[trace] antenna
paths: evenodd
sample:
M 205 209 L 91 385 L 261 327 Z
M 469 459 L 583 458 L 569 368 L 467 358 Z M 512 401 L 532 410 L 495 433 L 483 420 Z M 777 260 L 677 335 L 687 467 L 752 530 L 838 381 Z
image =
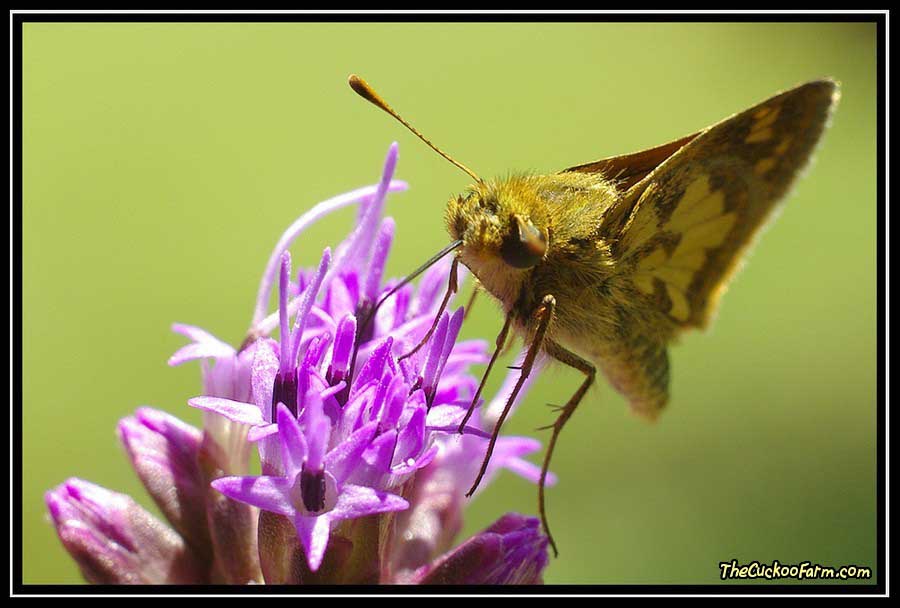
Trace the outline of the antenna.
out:
M 427 145 L 444 158 L 467 174 L 479 183 L 483 182 L 474 172 L 461 163 L 457 161 L 440 149 L 425 137 L 409 123 L 405 120 L 383 100 L 365 80 L 355 74 L 351 74 L 348 80 L 351 87 L 355 92 L 368 101 L 392 116 L 407 128 Z

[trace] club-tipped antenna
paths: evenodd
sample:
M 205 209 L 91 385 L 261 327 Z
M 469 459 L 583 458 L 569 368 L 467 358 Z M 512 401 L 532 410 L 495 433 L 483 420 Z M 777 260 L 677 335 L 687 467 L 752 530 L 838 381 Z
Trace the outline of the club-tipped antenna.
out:
M 483 181 L 473 171 L 444 152 L 425 137 L 414 127 L 404 119 L 380 97 L 368 83 L 363 79 L 355 74 L 351 74 L 348 80 L 351 87 L 355 92 L 368 101 L 392 116 L 408 129 L 427 145 L 448 161 L 463 171 L 479 183 Z

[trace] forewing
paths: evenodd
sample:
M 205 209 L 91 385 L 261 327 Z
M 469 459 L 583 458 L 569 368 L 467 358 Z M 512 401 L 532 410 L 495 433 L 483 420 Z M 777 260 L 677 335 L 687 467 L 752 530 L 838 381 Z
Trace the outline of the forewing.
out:
M 634 285 L 679 327 L 706 327 L 715 311 L 718 299 L 748 246 L 808 160 L 825 127 L 838 94 L 833 80 L 814 81 L 780 94 L 706 130 L 671 155 L 625 194 L 609 224 L 600 229 L 615 242 L 615 252 L 624 268 L 632 270 Z
M 654 148 L 629 154 L 599 160 L 565 169 L 561 172 L 600 173 L 606 179 L 612 182 L 616 188 L 624 192 L 643 179 L 664 161 L 700 134 L 696 133 Z

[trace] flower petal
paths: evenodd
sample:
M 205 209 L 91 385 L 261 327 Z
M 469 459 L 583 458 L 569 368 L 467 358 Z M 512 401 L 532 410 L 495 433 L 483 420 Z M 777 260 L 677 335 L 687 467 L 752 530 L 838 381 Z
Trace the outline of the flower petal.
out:
M 276 353 L 277 343 L 273 340 L 265 340 L 264 344 L 257 343 L 257 347 L 251 367 L 252 401 L 259 407 L 266 422 L 275 422 L 271 418 L 272 397 L 275 379 L 279 368 L 279 359 Z
M 295 514 L 296 510 L 291 500 L 291 492 L 293 480 L 282 477 L 267 476 L 224 477 L 214 480 L 211 484 L 216 490 L 232 499 L 252 505 L 264 510 L 291 517 Z
M 265 424 L 265 420 L 261 411 L 256 405 L 223 398 L 206 396 L 200 396 L 188 400 L 188 404 L 193 407 L 206 411 L 218 413 L 230 420 L 234 422 L 255 426 Z
M 200 584 L 208 582 L 203 561 L 198 559 L 177 533 L 139 506 L 127 495 L 116 493 L 82 480 L 73 478 L 46 493 L 45 500 L 58 535 L 64 546 L 78 564 L 86 580 L 91 583 L 110 584 Z
M 279 403 L 277 413 L 279 439 L 281 448 L 282 462 L 286 477 L 294 478 L 301 470 L 308 453 L 308 448 L 306 440 L 296 419 L 284 404 Z
M 434 563 L 421 569 L 411 581 L 418 584 L 450 584 L 483 585 L 538 584 L 542 583 L 542 573 L 548 562 L 547 550 L 548 540 L 540 531 L 540 525 L 538 519 L 510 513 L 482 532 L 474 536 L 452 551 L 439 558 Z
M 252 442 L 257 442 L 274 434 L 278 433 L 278 424 L 263 424 L 263 425 L 251 427 L 248 431 L 247 436 L 247 441 Z
M 420 405 L 414 409 L 406 424 L 400 430 L 394 456 L 394 464 L 406 463 L 407 459 L 416 457 L 422 449 L 424 442 L 426 407 Z
M 370 487 L 345 484 L 342 488 L 336 504 L 333 509 L 328 515 L 331 520 L 335 521 L 360 517 L 373 514 L 409 509 L 409 503 L 404 499 L 398 496 L 376 490 Z
M 541 447 L 540 442 L 532 438 L 522 437 L 501 437 L 496 441 L 493 458 L 488 468 L 490 474 L 500 468 L 505 468 L 533 483 L 539 483 L 541 467 L 534 464 L 524 459 L 523 456 L 539 451 Z M 552 486 L 558 481 L 556 475 L 548 471 L 546 484 Z
M 327 547 L 330 534 L 330 516 L 307 517 L 298 514 L 294 519 L 294 524 L 299 538 L 306 552 L 309 569 L 313 572 L 317 571 L 321 564 Z
M 118 434 L 142 483 L 173 527 L 195 547 L 207 553 L 211 551 L 209 533 L 207 524 L 205 495 L 208 490 L 207 478 L 201 469 L 198 458 L 203 434 L 198 430 L 163 412 L 144 407 L 137 410 L 134 416 L 122 419 L 118 426 Z
M 172 330 L 189 338 L 195 342 L 181 348 L 168 359 L 169 366 L 176 366 L 187 361 L 203 358 L 214 358 L 227 357 L 235 354 L 235 349 L 199 327 L 182 324 L 172 324 Z
M 322 255 L 319 265 L 311 282 L 304 290 L 299 299 L 297 307 L 295 324 L 292 333 L 289 365 L 293 366 L 301 356 L 303 334 L 307 318 L 316 299 L 326 272 L 331 262 L 331 249 L 326 247 Z
M 378 422 L 372 422 L 362 427 L 343 440 L 328 453 L 325 459 L 325 467 L 334 477 L 338 484 L 342 484 L 347 479 L 354 468 L 361 464 L 362 453 L 370 445 L 378 426 Z
M 304 434 L 307 439 L 306 467 L 313 471 L 322 470 L 324 461 L 331 435 L 331 422 L 323 410 L 323 402 L 318 390 L 312 389 L 307 392 L 304 401 L 304 410 L 301 416 Z
M 377 346 L 363 366 L 355 380 L 354 384 L 357 385 L 374 381 L 378 381 L 382 378 L 388 358 L 391 352 L 393 341 L 391 337 L 388 337 Z
M 377 234 L 371 260 L 367 268 L 367 273 L 363 293 L 363 297 L 370 302 L 374 302 L 378 292 L 388 254 L 390 249 L 394 234 L 395 228 L 395 221 L 391 218 L 385 218 L 382 221 Z

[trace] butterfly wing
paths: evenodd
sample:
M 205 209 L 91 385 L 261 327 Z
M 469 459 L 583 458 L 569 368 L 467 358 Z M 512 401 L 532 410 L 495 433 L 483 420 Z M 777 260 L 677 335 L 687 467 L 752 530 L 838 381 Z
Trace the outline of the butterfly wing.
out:
M 701 132 L 663 160 L 641 180 L 630 187 L 600 228 L 605 235 L 617 235 L 615 249 L 623 267 L 630 270 L 636 288 L 679 327 L 706 327 L 714 314 L 718 301 L 741 258 L 801 170 L 805 167 L 825 127 L 838 94 L 836 82 L 824 80 L 811 82 L 782 93 Z
M 660 146 L 630 154 L 607 158 L 568 168 L 561 172 L 601 173 L 608 180 L 612 182 L 616 187 L 624 192 L 643 179 L 664 161 L 700 134 L 699 132 Z

